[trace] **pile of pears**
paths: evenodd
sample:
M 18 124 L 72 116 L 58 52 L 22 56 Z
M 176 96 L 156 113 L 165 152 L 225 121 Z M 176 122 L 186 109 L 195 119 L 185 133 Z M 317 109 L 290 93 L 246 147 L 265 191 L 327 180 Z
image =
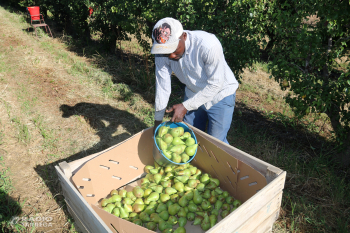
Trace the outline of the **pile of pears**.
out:
M 155 166 L 147 165 L 145 168 L 146 176 L 140 180 L 140 185 L 135 187 L 130 192 L 124 189 L 118 190 L 112 190 L 109 197 L 102 200 L 100 203 L 104 210 L 116 216 L 129 221 L 153 231 L 159 230 L 162 232 L 186 233 L 185 225 L 188 221 L 195 225 L 199 225 L 205 232 L 217 223 L 219 215 L 224 218 L 241 205 L 240 201 L 230 196 L 228 192 L 223 190 L 219 187 L 220 181 L 207 173 L 202 173 L 202 171 L 189 163 L 182 165 L 169 165 L 162 167 L 155 163 Z
M 190 159 L 195 153 L 198 146 L 195 140 L 189 132 L 185 132 L 184 128 L 180 126 L 175 128 L 171 128 L 167 126 L 161 126 L 158 130 L 156 137 L 156 142 L 158 146 L 161 150 L 164 155 L 170 160 L 176 163 L 187 163 Z

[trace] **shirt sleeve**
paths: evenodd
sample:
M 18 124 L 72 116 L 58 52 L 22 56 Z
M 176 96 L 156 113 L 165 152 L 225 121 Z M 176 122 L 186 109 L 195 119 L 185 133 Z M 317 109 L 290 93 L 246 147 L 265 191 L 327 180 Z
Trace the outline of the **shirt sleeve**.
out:
M 162 121 L 164 116 L 166 107 L 168 103 L 171 92 L 171 75 L 172 71 L 170 67 L 166 62 L 167 57 L 162 57 L 156 54 L 155 59 L 155 63 L 156 69 L 155 73 L 156 77 L 156 85 L 155 106 L 155 120 L 160 121 Z
M 219 41 L 215 45 L 208 49 L 208 51 L 203 53 L 202 57 L 204 65 L 204 70 L 206 74 L 207 78 L 206 85 L 202 90 L 198 92 L 191 98 L 183 102 L 184 107 L 189 111 L 198 109 L 202 105 L 210 101 L 212 101 L 215 96 L 222 88 L 224 81 L 224 71 L 225 67 L 224 66 L 225 62 L 224 61 L 223 50 L 221 45 Z

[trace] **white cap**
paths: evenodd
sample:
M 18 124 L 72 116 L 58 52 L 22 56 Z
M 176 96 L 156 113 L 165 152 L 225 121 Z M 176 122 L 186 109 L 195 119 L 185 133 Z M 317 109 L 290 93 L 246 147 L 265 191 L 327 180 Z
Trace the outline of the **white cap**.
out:
M 152 33 L 153 45 L 151 50 L 151 54 L 169 54 L 174 52 L 177 48 L 179 42 L 179 38 L 183 33 L 183 29 L 182 24 L 177 20 L 169 17 L 161 19 L 157 22 L 153 29 Z

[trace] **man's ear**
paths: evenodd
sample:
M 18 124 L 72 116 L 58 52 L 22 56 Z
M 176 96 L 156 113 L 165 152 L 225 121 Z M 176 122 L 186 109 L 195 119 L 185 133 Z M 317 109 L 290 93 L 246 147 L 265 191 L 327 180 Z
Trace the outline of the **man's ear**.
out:
M 185 42 L 187 38 L 187 33 L 185 32 L 183 32 L 183 38 Z

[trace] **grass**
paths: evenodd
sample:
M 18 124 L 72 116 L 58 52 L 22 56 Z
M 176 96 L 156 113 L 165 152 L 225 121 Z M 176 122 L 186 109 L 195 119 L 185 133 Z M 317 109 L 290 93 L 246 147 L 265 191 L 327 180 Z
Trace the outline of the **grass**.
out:
M 97 39 L 84 47 L 79 41 L 67 36 L 54 39 L 43 36 L 38 39 L 22 31 L 27 25 L 23 19 L 7 12 L 12 17 L 14 23 L 11 28 L 17 29 L 0 36 L 1 40 L 10 44 L 11 40 L 6 37 L 14 33 L 19 42 L 0 48 L 0 99 L 1 109 L 0 152 L 12 150 L 18 152 L 19 156 L 15 158 L 29 165 L 24 167 L 26 176 L 15 176 L 21 171 L 13 160 L 6 158 L 6 166 L 2 162 L 0 179 L 0 200 L 0 204 L 13 200 L 9 215 L 18 215 L 22 209 L 28 213 L 33 209 L 36 215 L 45 214 L 47 209 L 55 209 L 58 217 L 56 224 L 66 232 L 75 232 L 74 223 L 67 211 L 53 166 L 62 161 L 72 161 L 107 148 L 152 125 L 154 118 L 154 66 L 152 57 L 140 51 L 133 41 L 122 41 L 122 50 L 117 50 L 115 54 L 108 54 Z M 350 232 L 349 169 L 341 167 L 334 159 L 336 149 L 329 138 L 329 121 L 325 115 L 310 114 L 302 119 L 295 118 L 292 110 L 283 99 L 287 92 L 281 91 L 278 83 L 270 79 L 266 63 L 260 62 L 244 72 L 242 82 L 238 91 L 234 119 L 228 138 L 231 145 L 286 171 L 287 176 L 279 218 L 274 225 L 274 232 Z M 174 79 L 169 105 L 182 102 L 183 85 Z M 27 182 L 37 184 L 36 188 L 22 189 L 18 183 L 25 178 Z M 28 198 L 30 204 L 21 205 L 14 197 L 13 190 L 22 198 Z M 2 222 L 2 227 L 13 230 L 8 219 Z M 52 94 L 54 90 L 61 87 L 67 91 L 58 92 L 57 96 Z M 37 197 L 43 199 L 42 204 L 34 204 Z M 22 71 L 22 66 L 28 73 L 24 74 L 18 73 Z M 1 7 L 0 14 L 5 14 Z M 14 142 L 12 135 L 17 135 Z M 33 229 L 25 229 L 29 233 Z M 35 93 L 34 97 L 28 93 Z

